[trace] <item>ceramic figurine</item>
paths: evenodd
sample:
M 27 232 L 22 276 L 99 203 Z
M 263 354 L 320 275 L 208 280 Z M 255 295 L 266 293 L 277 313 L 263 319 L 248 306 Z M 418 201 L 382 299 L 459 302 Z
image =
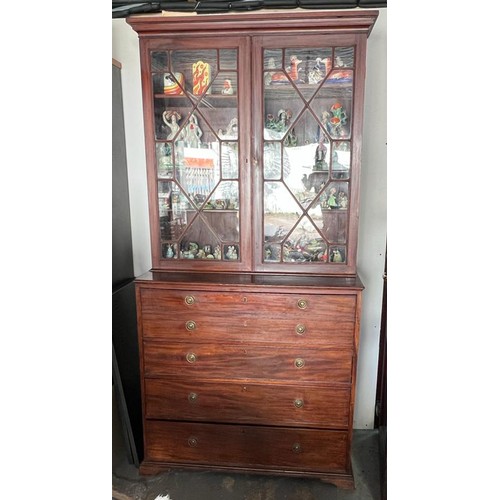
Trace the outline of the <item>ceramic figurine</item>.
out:
M 328 165 L 325 160 L 327 153 L 327 149 L 324 143 L 324 139 L 322 135 L 319 140 L 319 143 L 316 149 L 315 156 L 315 163 L 313 169 L 314 171 L 320 170 L 320 171 L 328 169 Z
M 182 137 L 185 141 L 185 146 L 193 148 L 201 148 L 201 140 L 202 132 L 198 124 L 197 118 L 193 113 L 189 118 L 188 122 L 183 131 Z
M 342 255 L 341 255 L 340 251 L 336 248 L 334 248 L 332 252 L 332 260 L 333 262 L 342 263 L 343 261 Z
M 234 90 L 232 86 L 232 83 L 230 79 L 225 79 L 224 82 L 224 86 L 221 93 L 225 95 L 232 95 L 234 94 Z
M 214 258 L 220 260 L 221 258 L 221 249 L 220 245 L 216 245 L 215 249 L 214 250 Z
M 166 256 L 168 258 L 173 258 L 174 256 L 174 252 L 172 246 L 173 245 L 169 245 L 167 249 Z
M 193 81 L 193 95 L 201 95 L 205 93 L 210 93 L 209 85 L 210 85 L 211 72 L 211 68 L 209 64 L 204 62 L 200 60 L 192 65 Z
M 287 69 L 287 72 L 293 82 L 299 82 L 299 73 L 303 69 L 298 67 L 302 62 L 302 60 L 299 60 L 297 56 L 296 55 L 292 55 L 290 59 L 290 65 Z
M 174 78 L 170 73 L 164 74 L 164 94 L 169 95 L 184 95 L 182 88 L 184 84 L 184 75 L 178 72 L 174 72 Z
M 227 249 L 225 256 L 228 259 L 234 259 L 233 255 L 234 253 L 234 246 L 228 246 Z
M 347 116 L 340 102 L 337 101 L 330 109 L 331 118 L 330 121 L 334 130 L 334 134 L 337 131 L 340 136 L 340 131 L 343 126 L 347 123 Z
M 274 130 L 278 132 L 285 132 L 287 128 L 292 115 L 291 111 L 282 109 L 278 113 L 278 117 L 276 118 L 271 114 L 267 114 L 266 120 L 265 127 L 269 129 Z
M 169 126 L 170 132 L 167 137 L 167 140 L 172 140 L 176 135 L 179 130 L 180 126 L 179 126 L 178 122 L 181 118 L 181 115 L 176 111 L 169 110 L 171 111 L 164 111 L 162 115 L 163 121 L 168 128 Z
M 316 58 L 315 64 L 313 68 L 308 74 L 308 83 L 311 84 L 316 84 L 320 82 L 324 77 L 322 62 L 321 58 Z
M 336 191 L 337 191 L 336 188 L 332 188 L 330 191 L 329 196 L 327 202 L 329 208 L 332 209 L 337 208 Z
M 338 203 L 340 208 L 343 209 L 347 209 L 348 203 L 348 199 L 346 194 L 342 191 L 340 191 L 338 195 Z

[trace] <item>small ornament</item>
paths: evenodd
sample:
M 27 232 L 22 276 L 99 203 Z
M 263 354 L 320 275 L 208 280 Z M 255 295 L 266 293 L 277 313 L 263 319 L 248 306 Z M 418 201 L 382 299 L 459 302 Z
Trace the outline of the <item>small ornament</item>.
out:
M 348 198 L 344 191 L 340 191 L 338 195 L 338 204 L 341 210 L 342 209 L 347 209 L 348 205 Z
M 201 137 L 203 134 L 198 124 L 198 119 L 193 113 L 189 118 L 188 122 L 184 128 L 181 134 L 181 139 L 185 140 L 185 146 L 193 148 L 201 148 Z
M 302 69 L 298 67 L 302 62 L 302 60 L 299 60 L 297 56 L 296 55 L 292 55 L 290 59 L 290 65 L 287 69 L 287 72 L 293 82 L 299 82 L 299 72 L 303 70 Z
M 338 207 L 336 197 L 336 188 L 332 188 L 330 191 L 329 196 L 327 202 L 329 209 L 333 209 Z
M 315 64 L 313 68 L 308 74 L 308 83 L 311 84 L 316 84 L 320 82 L 324 77 L 323 67 L 321 58 L 316 58 Z
M 235 260 L 238 258 L 237 251 L 234 245 L 229 245 L 226 250 L 225 257 L 229 260 Z
M 180 126 L 179 126 L 178 122 L 181 118 L 181 115 L 176 111 L 168 110 L 170 111 L 164 111 L 162 115 L 163 121 L 170 130 L 170 132 L 167 137 L 167 140 L 172 140 L 176 135 L 179 130 Z
M 214 254 L 213 254 L 215 259 L 220 260 L 222 255 L 221 250 L 221 249 L 220 245 L 216 245 L 216 246 L 214 250 Z
M 224 79 L 224 85 L 221 93 L 225 95 L 232 95 L 234 94 L 234 90 L 232 86 L 232 83 L 230 79 L 226 79 L 225 81 Z
M 175 72 L 173 78 L 170 73 L 164 74 L 164 94 L 169 95 L 184 95 L 182 88 L 184 85 L 184 75 L 179 72 Z
M 284 132 L 287 130 L 289 122 L 292 116 L 292 112 L 288 110 L 280 109 L 278 112 L 278 117 L 276 118 L 271 114 L 267 114 L 266 120 L 265 127 L 269 129 L 274 130 L 278 132 Z
M 193 95 L 201 95 L 205 93 L 210 93 L 209 85 L 210 85 L 211 72 L 211 68 L 209 64 L 204 62 L 200 60 L 192 65 L 193 81 Z
M 332 251 L 332 259 L 331 257 L 332 262 L 340 263 L 344 262 L 344 260 L 338 248 L 334 248 Z
M 173 245 L 168 245 L 167 251 L 166 253 L 166 257 L 169 258 L 173 258 L 174 256 L 174 252 L 172 246 Z
M 325 160 L 327 153 L 327 149 L 324 143 L 324 139 L 322 135 L 319 140 L 319 143 L 316 149 L 315 154 L 315 163 L 313 169 L 315 171 L 319 171 L 328 170 L 328 165 Z

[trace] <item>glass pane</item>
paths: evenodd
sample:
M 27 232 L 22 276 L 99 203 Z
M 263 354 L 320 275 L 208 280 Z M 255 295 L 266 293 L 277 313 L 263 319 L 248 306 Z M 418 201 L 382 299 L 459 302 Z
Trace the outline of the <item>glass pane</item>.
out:
M 345 262 L 348 228 L 348 216 L 350 191 L 351 145 L 350 141 L 351 125 L 354 54 L 354 47 L 314 47 L 308 48 L 289 48 L 265 50 L 262 74 L 264 87 L 263 148 L 263 262 L 340 264 Z
M 164 259 L 196 259 L 226 261 L 240 261 L 240 234 L 238 94 L 237 49 L 152 51 L 152 82 L 154 97 L 154 119 L 156 142 L 155 148 L 158 183 L 158 204 L 160 227 L 161 252 Z

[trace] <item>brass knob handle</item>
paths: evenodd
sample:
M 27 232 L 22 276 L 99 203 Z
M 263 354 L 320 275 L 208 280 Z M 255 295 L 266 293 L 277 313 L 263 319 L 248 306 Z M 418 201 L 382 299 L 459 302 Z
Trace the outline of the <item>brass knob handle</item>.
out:
M 191 305 L 194 304 L 195 300 L 195 298 L 193 296 L 189 295 L 187 296 L 186 296 L 184 300 L 187 305 Z
M 299 299 L 297 302 L 297 304 L 298 308 L 303 310 L 307 308 L 308 305 L 307 300 L 303 299 Z
M 197 393 L 193 392 L 191 392 L 190 394 L 189 392 L 188 398 L 189 402 L 193 403 L 194 402 L 196 401 L 198 397 Z
M 189 363 L 193 363 L 196 362 L 197 358 L 196 354 L 191 352 L 186 355 L 186 359 Z
M 304 334 L 306 330 L 306 329 L 305 325 L 301 324 L 298 324 L 295 329 L 297 334 L 300 335 Z
M 191 320 L 188 320 L 185 324 L 186 329 L 189 331 L 194 331 L 196 329 L 196 325 L 195 321 Z
M 301 358 L 296 358 L 294 362 L 295 367 L 299 369 L 304 367 L 305 365 L 305 361 Z
M 192 436 L 188 438 L 188 445 L 191 447 L 196 447 L 198 444 L 198 439 L 194 436 Z
M 292 451 L 295 453 L 300 453 L 302 451 L 302 447 L 301 447 L 300 443 L 294 443 L 292 446 Z
M 295 399 L 294 402 L 294 406 L 297 408 L 302 408 L 304 405 L 304 401 L 301 399 Z

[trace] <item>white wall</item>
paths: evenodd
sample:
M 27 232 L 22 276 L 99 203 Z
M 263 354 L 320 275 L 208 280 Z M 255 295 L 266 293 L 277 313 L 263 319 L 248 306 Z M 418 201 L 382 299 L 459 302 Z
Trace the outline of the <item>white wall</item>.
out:
M 379 340 L 387 227 L 387 153 L 386 149 L 387 131 L 387 9 L 379 9 L 379 16 L 368 40 L 367 53 L 367 73 L 365 91 L 365 108 L 362 161 L 360 217 L 358 251 L 358 273 L 365 286 L 362 312 L 358 366 L 358 377 L 354 423 L 354 428 L 373 428 L 377 377 Z
M 386 85 L 386 9 L 380 9 L 379 17 L 368 40 L 368 51 L 362 176 L 358 262 L 359 274 L 366 287 L 363 298 L 363 308 L 360 338 L 360 352 L 358 366 L 358 378 L 354 424 L 355 428 L 373 428 L 379 340 L 386 234 Z M 113 46 L 112 57 L 122 64 L 122 79 L 125 128 L 130 195 L 130 203 L 135 275 L 139 276 L 150 269 L 151 265 L 144 139 L 138 39 L 136 34 L 124 19 L 112 19 Z

